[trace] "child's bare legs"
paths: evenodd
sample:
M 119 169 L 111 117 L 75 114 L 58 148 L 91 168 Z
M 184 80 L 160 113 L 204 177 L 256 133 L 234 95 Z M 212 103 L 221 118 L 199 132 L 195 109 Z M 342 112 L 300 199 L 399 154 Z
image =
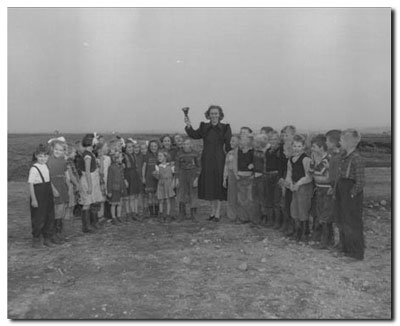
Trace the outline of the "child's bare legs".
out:
M 133 211 L 137 216 L 139 213 L 139 195 L 134 195 L 133 198 Z
M 121 202 L 119 206 L 120 206 L 120 212 L 118 213 L 118 217 L 121 219 L 121 223 L 123 221 L 127 221 L 127 217 L 129 210 L 129 197 L 125 197 L 123 198 L 122 198 Z
M 117 207 L 116 210 L 117 210 L 116 213 L 117 217 L 116 217 L 119 222 L 122 222 L 121 218 L 122 214 L 122 211 L 123 201 L 124 200 L 120 201 L 120 203 L 115 206 Z
M 214 201 L 210 201 L 211 208 L 211 212 L 210 217 L 215 217 L 215 206 Z
M 104 202 L 101 202 L 100 204 L 100 208 L 98 213 L 98 217 L 101 218 L 105 217 L 104 216 Z
M 152 216 L 156 216 L 155 207 L 155 194 L 153 193 L 149 193 L 148 195 L 148 199 L 150 214 Z
M 138 211 L 138 202 L 137 195 L 132 195 L 130 196 L 129 197 L 129 205 L 131 214 L 131 218 L 134 220 L 136 220 L 136 215 Z
M 55 236 L 54 243 L 60 243 L 64 241 L 65 239 L 63 232 L 63 220 L 65 219 L 67 211 L 66 208 L 66 204 L 58 204 L 56 205 L 55 206 L 55 221 L 54 226 Z
M 147 216 L 149 208 L 147 207 L 149 206 L 148 201 L 148 195 L 146 193 L 142 193 L 141 195 L 142 211 L 143 216 Z
M 216 221 L 218 221 L 220 217 L 221 201 L 217 200 L 213 201 L 214 208 Z
M 118 222 L 119 222 L 119 218 L 121 209 L 121 205 L 119 205 L 115 203 L 111 204 L 111 209 L 112 223 L 115 224 Z M 119 210 L 119 215 L 118 213 Z
M 167 208 L 167 215 L 170 216 L 171 214 L 171 202 L 170 198 L 166 198 L 168 199 L 165 199 Z

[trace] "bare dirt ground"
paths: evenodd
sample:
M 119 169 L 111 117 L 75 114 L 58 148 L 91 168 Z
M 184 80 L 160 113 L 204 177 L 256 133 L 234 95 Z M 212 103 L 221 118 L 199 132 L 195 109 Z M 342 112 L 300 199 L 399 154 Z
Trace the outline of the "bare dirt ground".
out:
M 106 226 L 96 234 L 83 235 L 80 230 L 80 221 L 75 219 L 68 224 L 69 242 L 51 249 L 32 249 L 27 186 L 25 182 L 8 182 L 8 318 L 15 319 L 243 319 L 387 319 L 391 318 L 391 170 L 386 168 L 367 169 L 367 185 L 364 211 L 366 246 L 365 260 L 357 262 L 341 257 L 336 257 L 332 252 L 314 249 L 309 245 L 301 245 L 287 239 L 275 230 L 234 224 L 224 219 L 220 223 L 206 222 L 207 207 L 202 205 L 196 221 L 173 222 L 165 224 L 155 220 L 128 223 L 121 226 Z M 387 201 L 386 205 L 377 204 L 383 199 Z

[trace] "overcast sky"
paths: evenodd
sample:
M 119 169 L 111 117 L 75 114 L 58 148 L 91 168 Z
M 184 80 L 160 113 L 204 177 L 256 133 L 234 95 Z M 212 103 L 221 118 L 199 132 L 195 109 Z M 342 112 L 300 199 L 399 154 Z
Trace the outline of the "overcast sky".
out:
M 51 132 L 56 129 L 65 132 L 112 131 L 129 132 L 182 131 L 184 125 L 181 107 L 189 105 L 192 122 L 196 126 L 204 117 L 203 113 L 211 103 L 223 106 L 227 122 L 237 131 L 242 124 L 256 129 L 264 125 L 280 128 L 286 124 L 293 124 L 302 129 L 321 130 L 333 128 L 389 126 L 391 121 L 391 8 L 365 9 L 356 8 L 320 9 L 296 8 L 215 9 L 199 8 L 194 9 L 164 8 L 151 9 L 103 8 L 10 8 L 8 12 L 8 131 L 13 132 Z

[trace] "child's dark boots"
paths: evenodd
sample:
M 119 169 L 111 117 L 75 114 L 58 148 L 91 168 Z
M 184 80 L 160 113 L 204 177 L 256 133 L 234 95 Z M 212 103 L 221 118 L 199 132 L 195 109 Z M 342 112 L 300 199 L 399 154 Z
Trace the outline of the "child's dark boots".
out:
M 272 228 L 276 229 L 280 229 L 283 222 L 282 219 L 283 221 L 283 219 L 280 209 L 274 209 L 275 221 L 274 227 Z
M 82 224 L 82 232 L 85 233 L 92 233 L 93 231 L 89 228 L 90 220 L 90 211 L 88 210 L 82 210 L 81 216 Z
M 321 240 L 320 244 L 319 249 L 327 249 L 328 247 L 329 230 L 328 227 L 327 223 L 323 223 L 322 226 Z

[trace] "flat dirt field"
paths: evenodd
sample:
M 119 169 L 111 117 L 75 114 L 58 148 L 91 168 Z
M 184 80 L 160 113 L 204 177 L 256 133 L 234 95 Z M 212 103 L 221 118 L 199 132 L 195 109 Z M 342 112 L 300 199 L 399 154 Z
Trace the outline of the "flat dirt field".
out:
M 337 257 L 330 251 L 313 249 L 311 245 L 302 245 L 287 239 L 275 230 L 234 224 L 224 218 L 220 223 L 206 222 L 208 208 L 202 204 L 196 221 L 162 223 L 154 219 L 115 226 L 108 224 L 96 234 L 86 235 L 81 234 L 79 219 L 70 220 L 68 224 L 69 241 L 63 245 L 48 249 L 32 249 L 27 184 L 23 182 L 8 182 L 8 318 L 15 319 L 306 319 L 391 319 L 391 217 L 391 168 L 369 168 L 367 172 L 366 198 L 364 208 L 366 247 L 365 260 L 356 262 L 343 257 Z M 377 204 L 383 199 L 387 201 L 386 205 Z

